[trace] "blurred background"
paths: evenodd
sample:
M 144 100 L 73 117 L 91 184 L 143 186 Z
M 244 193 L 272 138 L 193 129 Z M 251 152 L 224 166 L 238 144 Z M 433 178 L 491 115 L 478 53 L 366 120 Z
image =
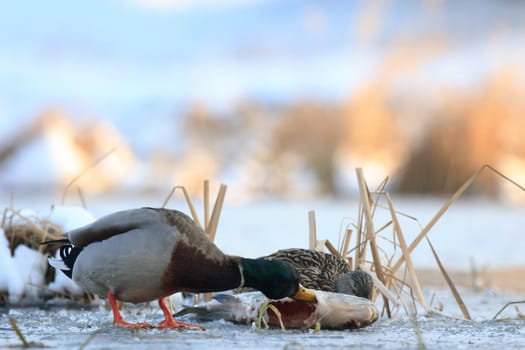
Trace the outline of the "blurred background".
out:
M 477 1 L 408 1 L 186 0 L 95 0 L 79 2 L 64 0 L 36 1 L 19 0 L 0 4 L 0 195 L 59 191 L 81 174 L 75 183 L 85 194 L 116 193 L 167 193 L 173 185 L 184 185 L 190 192 L 201 191 L 204 178 L 228 184 L 228 198 L 269 198 L 301 199 L 351 196 L 356 194 L 355 167 L 362 167 L 371 186 L 391 175 L 389 190 L 400 194 L 450 194 L 484 164 L 490 164 L 519 182 L 525 183 L 525 143 L 522 139 L 525 128 L 525 2 L 513 0 Z M 520 192 L 489 172 L 475 182 L 469 193 L 519 200 Z

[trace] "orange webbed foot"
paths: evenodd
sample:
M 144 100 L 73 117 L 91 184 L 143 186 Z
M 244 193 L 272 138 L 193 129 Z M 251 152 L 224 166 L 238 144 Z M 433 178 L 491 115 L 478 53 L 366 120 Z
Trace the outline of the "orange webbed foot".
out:
M 165 317 L 165 320 L 160 323 L 160 324 L 156 327 L 160 329 L 165 328 L 187 328 L 200 330 L 204 330 L 204 328 L 198 325 L 191 324 L 177 321 L 174 319 L 167 307 L 165 302 L 165 298 L 161 298 L 160 300 L 159 298 L 159 306 L 163 312 Z
M 107 295 L 110 305 L 112 309 L 114 319 L 113 320 L 113 324 L 117 326 L 128 328 L 139 329 L 149 329 L 153 328 L 151 324 L 147 323 L 131 323 L 124 321 L 122 315 L 121 315 L 117 305 L 115 296 L 109 291 Z
M 187 328 L 191 329 L 204 330 L 204 328 L 198 325 L 191 324 L 177 321 L 172 318 L 162 321 L 156 328 L 160 329 L 169 328 Z
M 113 323 L 114 325 L 127 328 L 140 329 L 150 329 L 154 327 L 151 324 L 147 323 L 130 323 L 123 320 L 115 320 Z

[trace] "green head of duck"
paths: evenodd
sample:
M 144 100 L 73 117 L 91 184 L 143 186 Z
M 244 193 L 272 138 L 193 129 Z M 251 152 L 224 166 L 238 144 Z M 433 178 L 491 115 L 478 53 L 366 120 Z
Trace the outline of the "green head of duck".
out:
M 289 263 L 282 261 L 271 261 L 263 259 L 241 259 L 243 277 L 245 286 L 254 288 L 261 291 L 264 295 L 271 299 L 280 299 L 288 297 L 303 301 L 316 301 L 314 292 L 305 288 L 300 285 L 300 279 L 299 274 L 295 268 Z

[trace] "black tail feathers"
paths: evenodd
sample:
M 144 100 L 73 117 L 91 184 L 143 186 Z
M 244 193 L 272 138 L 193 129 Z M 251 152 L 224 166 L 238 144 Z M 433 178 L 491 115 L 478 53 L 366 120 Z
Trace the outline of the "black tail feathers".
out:
M 66 238 L 62 239 L 52 240 L 41 242 L 40 245 L 58 244 L 68 244 L 70 243 L 69 239 Z

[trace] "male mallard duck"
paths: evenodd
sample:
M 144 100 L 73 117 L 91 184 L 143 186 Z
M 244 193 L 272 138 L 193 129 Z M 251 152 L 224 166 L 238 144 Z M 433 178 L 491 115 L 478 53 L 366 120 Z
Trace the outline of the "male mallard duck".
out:
M 307 288 L 353 295 L 364 298 L 371 299 L 374 285 L 372 277 L 367 272 L 360 270 L 351 271 L 348 263 L 343 259 L 334 255 L 307 249 L 292 248 L 278 251 L 262 258 L 269 260 L 276 260 L 289 262 L 296 268 L 300 275 L 300 283 Z
M 196 314 L 198 319 L 205 321 L 221 319 L 236 323 L 249 324 L 258 320 L 260 314 L 270 326 L 280 327 L 281 323 L 286 328 L 296 328 L 300 329 L 313 327 L 319 322 L 321 329 L 352 329 L 365 327 L 376 321 L 378 317 L 378 310 L 370 300 L 352 295 L 315 290 L 316 302 L 308 302 L 296 301 L 288 298 L 277 300 L 268 300 L 261 292 L 249 292 L 232 295 L 226 294 L 218 294 L 214 296 L 214 300 L 201 306 L 184 308 L 174 315 Z M 266 305 L 270 305 L 277 309 L 278 314 L 270 308 Z
M 300 300 L 315 301 L 315 294 L 299 285 L 299 274 L 290 264 L 280 261 L 270 261 L 263 259 L 249 259 L 224 254 L 187 215 L 179 211 L 164 209 L 142 208 L 122 211 L 105 216 L 90 224 L 70 231 L 64 234 L 65 239 L 44 243 L 59 243 L 64 244 L 60 249 L 61 260 L 50 259 L 50 263 L 71 278 L 86 292 L 108 297 L 114 316 L 114 324 L 126 327 L 152 327 L 144 323 L 135 325 L 124 321 L 116 305 L 116 300 L 127 302 L 145 302 L 157 299 L 166 319 L 159 324 L 158 328 L 199 327 L 175 321 L 166 307 L 165 297 L 179 291 L 202 292 L 224 291 L 243 286 L 255 288 L 271 299 L 290 297 Z

